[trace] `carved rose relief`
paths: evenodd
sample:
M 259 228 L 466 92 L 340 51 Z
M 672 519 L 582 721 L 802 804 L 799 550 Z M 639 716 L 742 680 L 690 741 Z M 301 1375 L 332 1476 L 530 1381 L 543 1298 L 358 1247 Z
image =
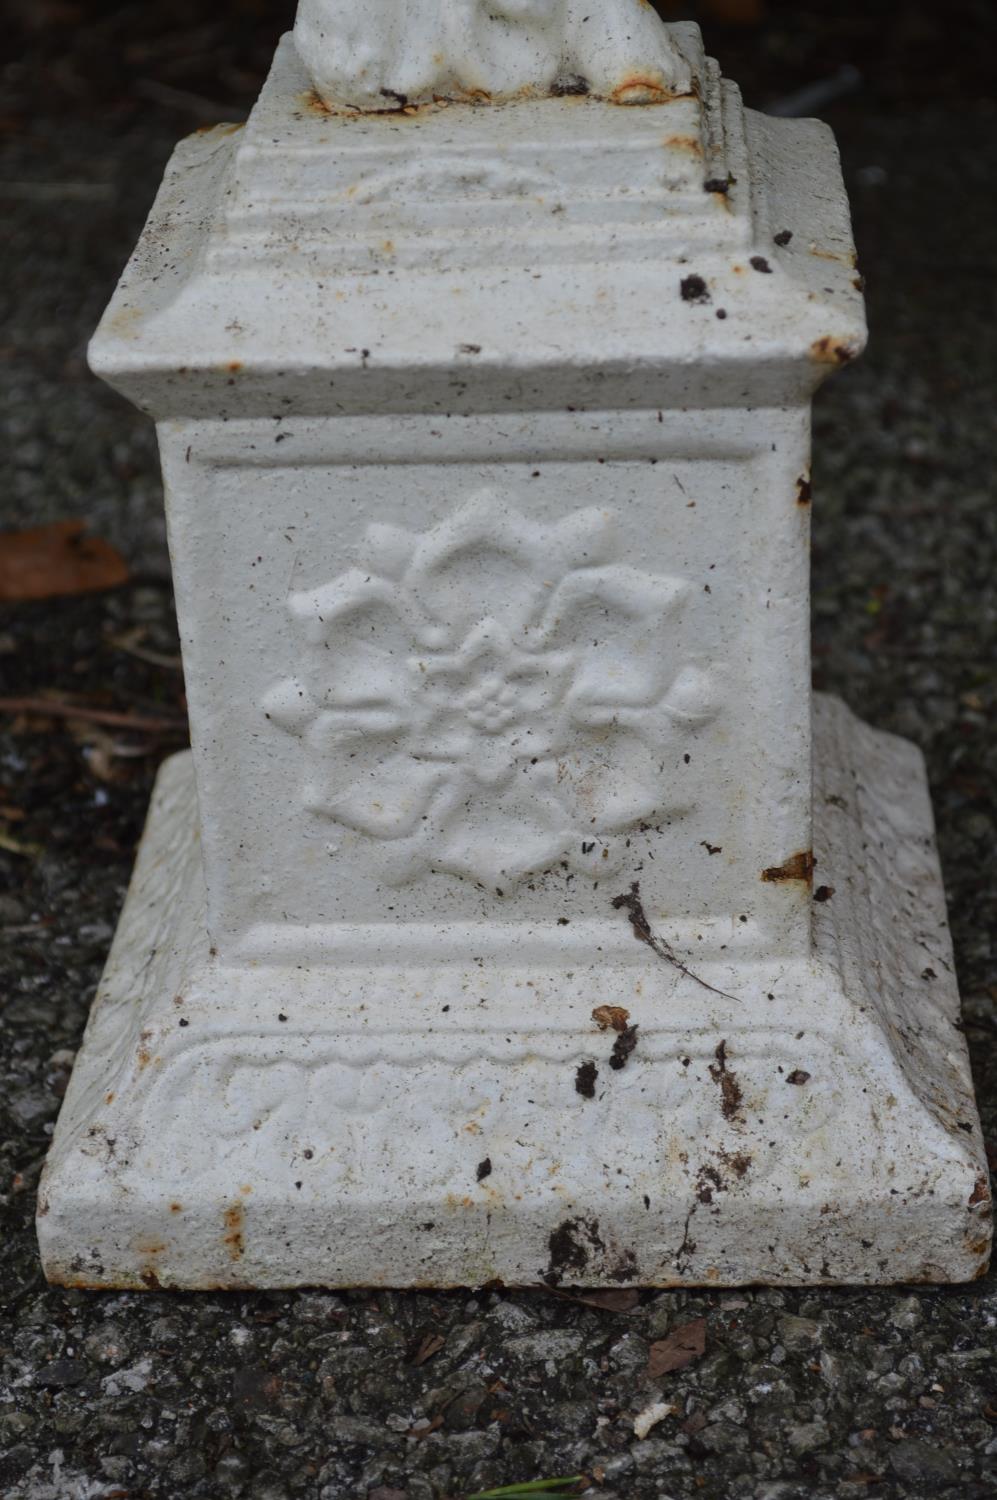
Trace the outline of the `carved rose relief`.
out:
M 426 0 L 301 0 L 294 30 L 298 51 L 319 93 L 327 103 L 364 110 L 382 110 L 435 98 L 500 98 L 523 93 L 547 93 L 560 87 L 629 103 L 644 103 L 691 91 L 691 72 L 648 0 Z
M 292 594 L 289 607 L 308 640 L 301 673 L 272 689 L 263 704 L 270 720 L 303 741 L 307 767 L 304 800 L 310 810 L 383 842 L 389 880 L 399 883 L 434 869 L 500 888 L 565 858 L 597 875 L 610 837 L 645 819 L 684 811 L 683 795 L 662 767 L 682 736 L 715 713 L 711 677 L 695 662 L 677 660 L 668 632 L 691 592 L 684 582 L 615 563 L 612 513 L 587 508 L 551 525 L 538 524 L 485 491 L 421 536 L 393 526 L 369 526 L 361 565 L 320 588 Z

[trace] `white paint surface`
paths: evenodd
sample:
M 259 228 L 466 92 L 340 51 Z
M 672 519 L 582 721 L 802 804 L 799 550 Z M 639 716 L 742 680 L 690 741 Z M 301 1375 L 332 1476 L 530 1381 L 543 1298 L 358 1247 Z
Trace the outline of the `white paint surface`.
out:
M 834 143 L 821 125 L 753 117 L 700 56 L 700 95 L 628 109 L 581 96 L 360 117 L 318 110 L 288 38 L 249 125 L 183 142 L 91 351 L 93 366 L 158 419 L 194 751 L 164 766 L 131 893 L 61 1117 L 39 1199 L 45 1271 L 58 1282 L 114 1286 L 354 1284 L 867 1282 L 972 1277 L 989 1253 L 989 1204 L 922 766 L 916 752 L 820 700 L 811 726 L 808 588 L 810 395 L 823 375 L 861 350 L 865 327 Z

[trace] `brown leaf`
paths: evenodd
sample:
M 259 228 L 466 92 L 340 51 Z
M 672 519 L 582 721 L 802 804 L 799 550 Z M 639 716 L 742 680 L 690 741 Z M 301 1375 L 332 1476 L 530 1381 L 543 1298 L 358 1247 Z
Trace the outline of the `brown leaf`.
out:
M 613 1029 L 620 1034 L 627 1030 L 629 1019 L 629 1012 L 622 1007 L 606 1005 L 601 1005 L 593 1010 L 592 1017 L 601 1030 Z
M 439 1334 L 427 1334 L 422 1340 L 412 1357 L 411 1362 L 414 1366 L 421 1366 L 443 1348 L 445 1343 L 445 1337 Z
M 636 1288 L 597 1290 L 587 1292 L 571 1293 L 549 1288 L 549 1294 L 568 1301 L 610 1312 L 621 1313 L 632 1311 L 639 1303 L 640 1295 Z
M 650 1346 L 647 1370 L 648 1378 L 655 1378 L 666 1373 L 684 1368 L 704 1354 L 706 1343 L 706 1318 L 699 1318 L 677 1328 L 663 1340 L 657 1341 Z
M 85 522 L 78 520 L 66 520 L 35 529 L 0 534 L 0 602 L 13 602 L 43 599 L 109 589 L 128 581 L 128 567 L 119 552 L 100 538 L 84 537 Z

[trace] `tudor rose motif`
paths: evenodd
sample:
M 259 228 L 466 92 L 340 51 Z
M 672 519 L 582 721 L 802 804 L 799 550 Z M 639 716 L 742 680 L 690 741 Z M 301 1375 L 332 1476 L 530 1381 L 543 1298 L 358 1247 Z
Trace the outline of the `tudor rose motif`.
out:
M 650 818 L 679 815 L 689 806 L 675 773 L 680 738 L 716 712 L 714 683 L 707 669 L 677 649 L 675 627 L 690 593 L 688 583 L 616 562 L 612 511 L 590 507 L 547 525 L 523 516 L 496 493 L 484 490 L 422 535 L 380 523 L 367 528 L 360 564 L 320 588 L 292 593 L 289 605 L 307 640 L 303 671 L 269 691 L 263 709 L 275 724 L 301 738 L 307 759 L 303 798 L 308 809 L 381 842 L 387 880 L 398 884 L 430 871 L 443 871 L 501 888 L 562 859 L 598 875 L 612 865 L 611 838 Z

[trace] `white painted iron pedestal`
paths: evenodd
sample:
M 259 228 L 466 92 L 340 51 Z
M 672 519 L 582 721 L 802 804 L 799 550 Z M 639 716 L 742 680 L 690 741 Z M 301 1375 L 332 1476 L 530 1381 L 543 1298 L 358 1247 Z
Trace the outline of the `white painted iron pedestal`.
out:
M 320 102 L 289 37 L 247 126 L 203 132 L 179 146 L 146 229 L 92 346 L 92 366 L 158 421 L 194 749 L 162 767 L 133 881 L 41 1183 L 38 1227 L 46 1275 L 64 1285 L 137 1288 L 574 1283 L 605 1285 L 963 1281 L 988 1262 L 991 1211 L 921 756 L 809 691 L 809 400 L 823 376 L 861 351 L 865 328 L 840 171 L 826 127 L 754 116 L 702 55 L 694 27 L 668 33 L 695 86 L 626 108 L 590 92 L 480 104 L 458 97 L 366 115 Z

